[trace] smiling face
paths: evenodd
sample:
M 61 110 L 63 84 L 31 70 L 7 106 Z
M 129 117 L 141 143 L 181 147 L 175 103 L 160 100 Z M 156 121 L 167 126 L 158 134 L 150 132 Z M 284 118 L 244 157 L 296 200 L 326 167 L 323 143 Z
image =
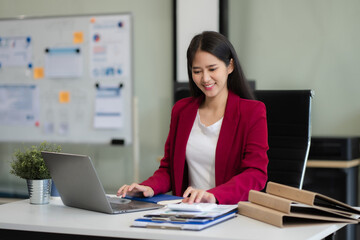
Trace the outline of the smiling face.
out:
M 228 66 L 222 61 L 213 55 L 209 53 L 204 51 L 198 50 L 195 55 L 193 60 L 192 67 L 192 78 L 194 82 L 201 91 L 205 94 L 206 98 L 213 98 L 221 96 L 227 96 L 228 92 L 227 83 L 228 76 L 233 70 L 233 61 L 231 60 Z

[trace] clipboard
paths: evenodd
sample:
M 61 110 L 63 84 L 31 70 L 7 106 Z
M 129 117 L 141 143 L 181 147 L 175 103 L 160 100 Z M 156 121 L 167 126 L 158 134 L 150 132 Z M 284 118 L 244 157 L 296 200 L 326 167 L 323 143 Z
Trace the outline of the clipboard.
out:
M 194 212 L 178 211 L 172 210 L 167 207 L 154 211 L 149 214 L 147 214 L 140 218 L 134 220 L 132 227 L 153 228 L 162 229 L 185 230 L 193 230 L 198 231 L 209 227 L 232 218 L 236 217 L 237 212 L 238 210 L 237 205 L 218 205 L 218 206 L 209 210 L 201 212 Z
M 141 219 L 136 219 L 134 222 L 131 226 L 132 227 L 151 228 L 160 229 L 181 230 L 192 230 L 199 231 L 217 224 L 222 222 L 233 218 L 236 217 L 236 212 L 232 212 L 218 218 L 214 220 L 209 220 L 205 222 L 196 222 L 191 220 L 187 222 L 165 221 L 157 221 Z

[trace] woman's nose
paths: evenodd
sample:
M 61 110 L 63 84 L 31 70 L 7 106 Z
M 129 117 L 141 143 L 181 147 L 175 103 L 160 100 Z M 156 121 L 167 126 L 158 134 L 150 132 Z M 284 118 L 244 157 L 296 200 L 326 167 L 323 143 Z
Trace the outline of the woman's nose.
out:
M 206 82 L 210 80 L 211 78 L 210 79 L 210 74 L 206 71 L 204 71 L 203 74 L 203 81 Z

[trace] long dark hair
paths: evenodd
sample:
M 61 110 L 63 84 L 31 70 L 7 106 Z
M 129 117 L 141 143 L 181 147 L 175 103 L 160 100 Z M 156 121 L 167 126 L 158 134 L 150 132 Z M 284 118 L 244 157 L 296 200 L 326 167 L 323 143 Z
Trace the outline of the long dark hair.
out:
M 234 71 L 228 76 L 227 85 L 228 89 L 236 94 L 242 98 L 249 99 L 254 99 L 253 93 L 245 77 L 239 62 L 236 52 L 228 39 L 220 33 L 212 31 L 204 31 L 204 32 L 195 36 L 192 40 L 188 48 L 187 53 L 187 64 L 189 80 L 189 84 L 192 96 L 197 97 L 205 94 L 196 86 L 193 80 L 192 75 L 192 66 L 195 53 L 199 50 L 207 52 L 213 55 L 225 63 L 226 66 L 229 66 L 231 58 L 233 59 Z

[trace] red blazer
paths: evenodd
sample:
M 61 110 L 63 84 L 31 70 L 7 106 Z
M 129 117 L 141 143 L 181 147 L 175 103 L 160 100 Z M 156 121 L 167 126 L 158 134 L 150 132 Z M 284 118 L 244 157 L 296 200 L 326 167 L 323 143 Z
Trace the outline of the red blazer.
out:
M 248 200 L 248 194 L 250 189 L 262 190 L 266 184 L 267 178 L 267 169 L 268 159 L 267 154 L 268 146 L 266 112 L 265 105 L 261 102 L 253 100 L 246 100 L 229 91 L 225 112 L 217 144 L 215 156 L 215 187 L 207 191 L 213 193 L 220 204 L 235 204 L 239 202 Z M 188 186 L 188 173 L 185 155 L 187 142 L 199 107 L 203 98 L 185 98 L 177 102 L 174 106 L 172 110 L 170 129 L 165 145 L 164 157 L 161 161 L 159 169 L 148 179 L 140 184 L 149 186 L 153 189 L 155 194 L 165 193 L 171 190 L 174 195 L 181 196 Z

